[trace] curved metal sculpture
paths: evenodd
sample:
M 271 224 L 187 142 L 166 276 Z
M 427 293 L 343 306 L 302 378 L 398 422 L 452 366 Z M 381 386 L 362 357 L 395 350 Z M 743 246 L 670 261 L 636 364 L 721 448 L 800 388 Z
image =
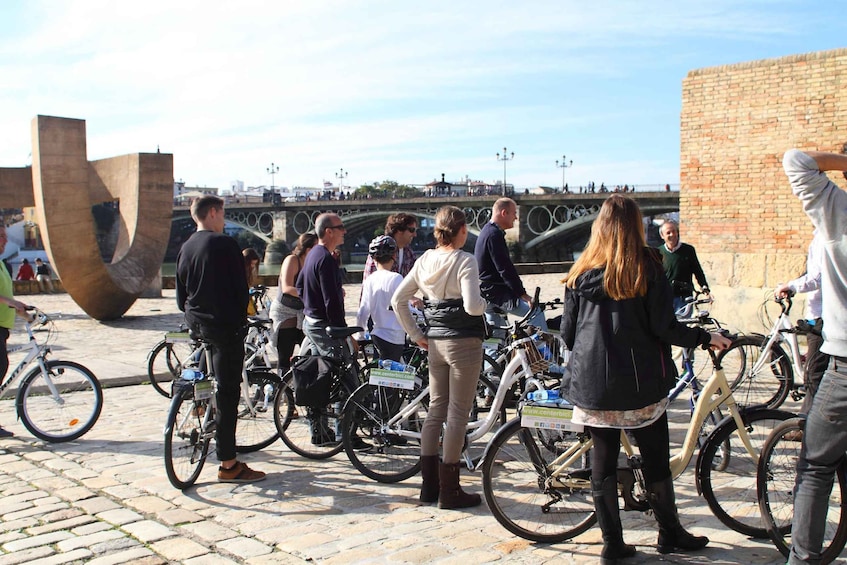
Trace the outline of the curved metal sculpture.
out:
M 30 183 L 32 199 L 17 187 L 7 186 L 10 178 L 22 184 L 27 176 L 20 174 L 21 169 L 0 169 L 0 204 L 11 207 L 35 206 L 44 247 L 67 292 L 88 315 L 99 320 L 116 319 L 123 315 L 159 273 L 169 237 L 173 195 L 173 157 L 169 154 L 132 154 L 89 162 L 87 158 L 85 121 L 38 115 L 32 122 L 33 160 Z M 120 231 L 114 255 L 110 264 L 103 263 L 95 236 L 95 228 L 91 205 L 119 200 Z

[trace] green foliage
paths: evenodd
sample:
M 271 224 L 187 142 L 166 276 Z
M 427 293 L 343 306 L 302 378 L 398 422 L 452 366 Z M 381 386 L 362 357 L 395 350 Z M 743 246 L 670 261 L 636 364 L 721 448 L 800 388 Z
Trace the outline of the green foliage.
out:
M 251 247 L 256 250 L 260 257 L 264 255 L 267 244 L 264 240 L 247 230 L 240 230 L 235 236 L 235 238 L 238 242 L 240 248 L 245 249 Z
M 423 196 L 423 192 L 417 188 L 399 183 L 392 180 L 386 180 L 380 183 L 368 184 L 361 186 L 353 192 L 353 197 L 362 199 L 373 198 L 385 198 L 404 199 Z

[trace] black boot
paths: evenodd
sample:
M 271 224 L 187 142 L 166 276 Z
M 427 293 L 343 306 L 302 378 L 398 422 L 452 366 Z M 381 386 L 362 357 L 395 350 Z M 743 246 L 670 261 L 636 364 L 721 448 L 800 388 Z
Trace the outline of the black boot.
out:
M 421 456 L 420 458 L 422 481 L 422 485 L 420 493 L 420 501 L 426 503 L 433 503 L 438 501 L 439 497 L 439 458 L 437 454 L 430 456 Z
M 623 534 L 619 511 L 617 484 L 617 477 L 607 477 L 600 483 L 592 482 L 592 494 L 597 521 L 601 529 L 604 546 L 601 555 L 601 565 L 613 565 L 620 559 L 625 559 L 635 555 L 637 550 L 634 546 L 625 544 L 623 540 Z
M 704 536 L 695 536 L 687 532 L 680 523 L 676 506 L 672 477 L 665 480 L 647 485 L 648 500 L 659 526 L 657 549 L 659 553 L 665 554 L 680 550 L 696 550 L 704 548 L 710 540 Z
M 439 508 L 444 509 L 457 509 L 477 506 L 481 504 L 481 495 L 465 493 L 461 488 L 459 484 L 459 479 L 460 463 L 455 463 L 451 464 L 441 463 L 439 469 Z

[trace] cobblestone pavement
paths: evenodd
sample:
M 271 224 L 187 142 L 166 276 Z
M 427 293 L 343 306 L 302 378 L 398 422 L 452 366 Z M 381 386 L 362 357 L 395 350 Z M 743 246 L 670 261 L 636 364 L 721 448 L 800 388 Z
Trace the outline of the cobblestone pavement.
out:
M 80 440 L 63 444 L 46 444 L 36 440 L 14 419 L 14 401 L 0 400 L 0 424 L 15 432 L 16 437 L 0 441 L 0 565 L 19 563 L 90 563 L 100 565 L 119 563 L 457 563 L 594 563 L 602 545 L 596 528 L 565 544 L 535 544 L 509 534 L 496 522 L 485 505 L 465 511 L 445 511 L 417 502 L 418 477 L 395 485 L 377 484 L 357 473 L 343 453 L 325 461 L 301 459 L 278 442 L 263 451 L 243 457 L 254 467 L 269 473 L 268 480 L 251 485 L 218 484 L 215 480 L 216 463 L 210 459 L 196 486 L 183 492 L 170 487 L 162 463 L 162 433 L 168 402 L 145 383 L 106 388 L 104 410 L 96 426 Z M 107 384 L 140 382 L 148 349 L 181 320 L 170 291 L 162 299 L 140 299 L 124 319 L 106 324 L 88 319 L 65 294 L 26 298 L 48 312 L 62 312 L 54 356 L 87 364 Z M 713 542 L 702 553 L 661 556 L 654 549 L 656 531 L 651 517 L 642 514 L 622 513 L 628 542 L 638 544 L 639 555 L 629 563 L 715 563 L 776 564 L 785 562 L 768 542 L 751 540 L 721 526 L 695 491 L 691 468 L 677 481 L 677 496 L 684 523 L 695 533 L 708 535 Z M 471 491 L 481 492 L 480 476 L 464 472 L 463 481 Z M 553 289 L 548 299 L 560 293 L 550 276 L 536 278 Z M 685 405 L 680 405 L 677 425 L 685 422 Z M 358 297 L 358 286 L 349 286 L 347 297 Z

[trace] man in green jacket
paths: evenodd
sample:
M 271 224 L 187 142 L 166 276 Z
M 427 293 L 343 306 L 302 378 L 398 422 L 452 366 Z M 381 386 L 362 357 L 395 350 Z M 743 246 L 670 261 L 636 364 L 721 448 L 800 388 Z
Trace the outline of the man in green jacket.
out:
M 709 294 L 709 287 L 693 246 L 680 242 L 679 227 L 678 222 L 671 220 L 665 220 L 660 229 L 660 235 L 665 244 L 658 248 L 662 255 L 665 273 L 672 287 L 674 299 L 673 304 L 674 309 L 678 310 L 685 306 L 685 299 L 693 294 L 694 288 L 691 277 L 695 277 L 701 288 L 702 293 Z

